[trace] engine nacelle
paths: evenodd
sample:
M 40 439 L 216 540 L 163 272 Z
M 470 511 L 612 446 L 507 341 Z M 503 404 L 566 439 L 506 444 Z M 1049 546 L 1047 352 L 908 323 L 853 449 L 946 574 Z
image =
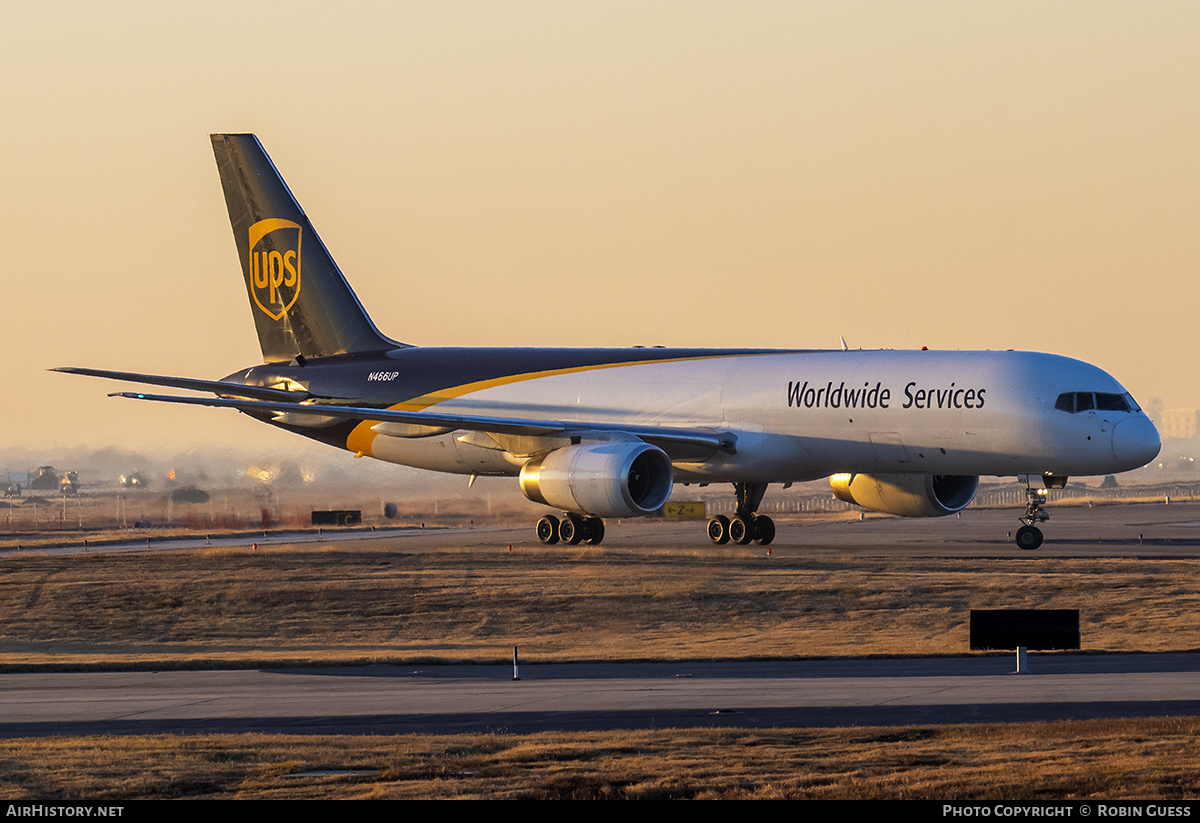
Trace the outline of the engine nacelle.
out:
M 964 476 L 921 474 L 836 474 L 829 479 L 835 496 L 844 501 L 872 510 L 908 517 L 938 517 L 952 514 L 966 507 L 974 498 L 980 479 L 976 476 Z
M 519 475 L 521 491 L 531 500 L 568 511 L 599 517 L 626 517 L 647 515 L 662 507 L 669 497 L 673 480 L 671 461 L 661 449 L 640 441 L 622 441 L 568 446 L 554 450 L 525 464 Z

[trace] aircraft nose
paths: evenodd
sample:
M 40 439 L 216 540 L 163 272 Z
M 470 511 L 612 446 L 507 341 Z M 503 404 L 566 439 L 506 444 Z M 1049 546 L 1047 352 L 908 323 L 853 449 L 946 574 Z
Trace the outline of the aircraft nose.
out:
M 1159 434 L 1151 421 L 1144 415 L 1137 415 L 1119 423 L 1113 428 L 1112 445 L 1115 456 L 1121 465 L 1125 466 L 1129 469 L 1138 468 L 1148 463 L 1158 455 L 1161 445 Z

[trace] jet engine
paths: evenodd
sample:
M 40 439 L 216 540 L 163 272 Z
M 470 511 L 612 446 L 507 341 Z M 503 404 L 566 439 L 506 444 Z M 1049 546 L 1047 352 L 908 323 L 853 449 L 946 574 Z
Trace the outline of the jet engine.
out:
M 872 510 L 908 517 L 937 517 L 949 515 L 966 507 L 974 498 L 980 479 L 976 476 L 936 475 L 928 474 L 893 474 L 873 475 L 848 473 L 833 475 L 830 480 L 835 496 L 844 501 Z
M 525 463 L 519 475 L 521 491 L 531 500 L 572 512 L 599 517 L 626 517 L 646 515 L 662 507 L 670 495 L 673 479 L 673 469 L 669 458 L 661 449 L 640 441 L 621 441 L 565 446 Z

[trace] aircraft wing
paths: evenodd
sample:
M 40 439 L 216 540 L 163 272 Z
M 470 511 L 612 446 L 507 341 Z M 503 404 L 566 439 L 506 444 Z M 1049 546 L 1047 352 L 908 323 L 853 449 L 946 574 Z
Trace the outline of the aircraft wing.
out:
M 452 414 L 427 411 L 411 411 L 307 402 L 303 403 L 271 399 L 259 400 L 230 397 L 214 398 L 148 394 L 137 392 L 120 392 L 109 395 L 135 399 L 237 409 L 246 412 L 260 412 L 400 423 L 512 435 L 569 437 L 594 432 L 625 433 L 659 446 L 669 455 L 683 453 L 693 454 L 698 450 L 735 452 L 736 437 L 732 433 L 710 429 L 661 427 L 622 423 L 548 420 L 499 416 Z M 197 383 L 213 382 L 225 388 L 206 390 L 226 393 L 231 385 L 217 381 L 190 381 Z M 297 393 L 263 389 L 257 389 L 261 391 L 293 396 Z

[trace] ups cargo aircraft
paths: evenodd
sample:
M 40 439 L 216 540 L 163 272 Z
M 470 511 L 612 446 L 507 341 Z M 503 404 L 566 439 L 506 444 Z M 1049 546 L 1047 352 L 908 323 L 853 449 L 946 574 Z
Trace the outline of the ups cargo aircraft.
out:
M 1041 545 L 1047 488 L 1061 487 L 1070 475 L 1099 475 L 1135 469 L 1155 458 L 1161 445 L 1154 426 L 1116 379 L 1092 365 L 1055 355 L 1012 351 L 890 351 L 636 348 L 587 349 L 415 347 L 386 338 L 373 324 L 254 134 L 224 134 L 211 137 L 264 362 L 216 381 L 81 368 L 63 370 L 214 395 L 205 397 L 119 392 L 122 397 L 232 408 L 284 429 L 375 459 L 431 470 L 477 476 L 516 476 L 524 496 L 563 512 L 538 519 L 535 531 L 543 543 L 601 543 L 606 518 L 650 515 L 665 504 L 675 483 L 730 483 L 737 494 L 736 516 L 714 516 L 706 526 L 712 543 L 771 543 L 776 533 L 771 518 L 756 513 L 769 486 L 830 477 L 835 496 L 868 509 L 911 517 L 946 516 L 971 503 L 981 475 L 1018 477 L 1027 487 L 1027 507 L 1015 540 L 1025 550 Z

